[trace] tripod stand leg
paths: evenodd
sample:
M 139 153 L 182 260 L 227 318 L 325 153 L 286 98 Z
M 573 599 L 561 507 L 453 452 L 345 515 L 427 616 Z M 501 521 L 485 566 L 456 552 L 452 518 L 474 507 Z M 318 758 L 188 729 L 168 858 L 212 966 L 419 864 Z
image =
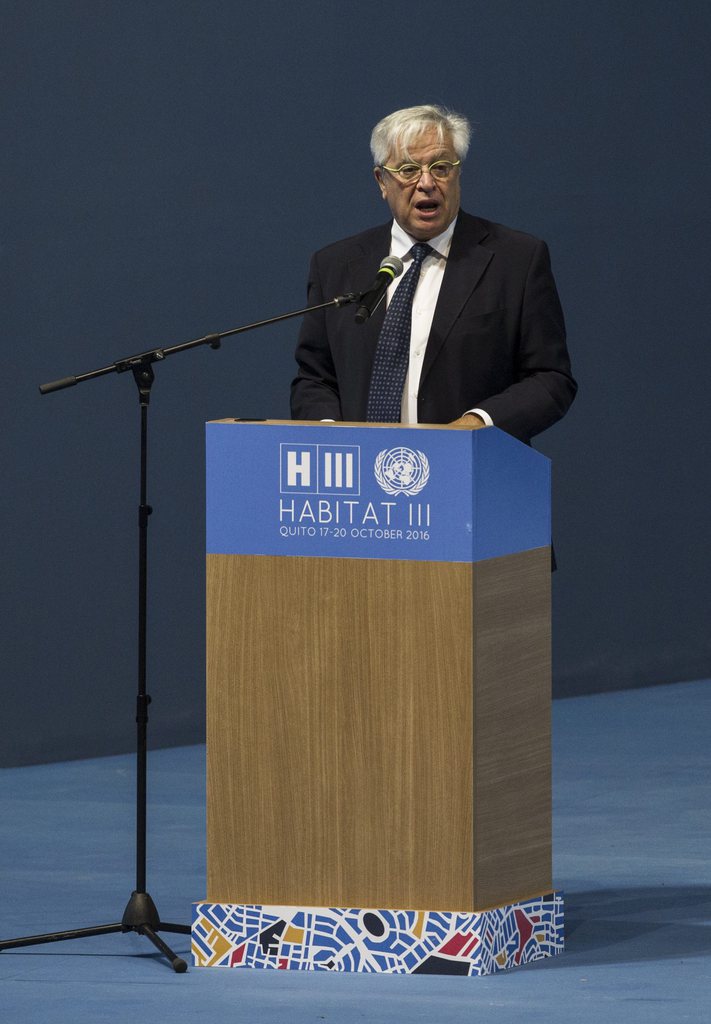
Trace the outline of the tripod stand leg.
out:
M 72 930 L 67 930 L 0 941 L 0 952 L 7 949 L 75 939 L 119 932 L 125 930 L 121 923 L 116 923 Z
M 189 934 L 191 930 L 189 926 L 174 925 L 161 923 L 158 912 L 150 895 L 146 892 L 134 891 L 124 912 L 122 923 L 122 931 L 133 931 L 146 937 L 165 955 L 176 973 L 184 973 L 187 969 L 187 963 L 172 950 L 157 934 L 158 930 L 164 930 Z
M 171 949 L 159 936 L 150 925 L 143 925 L 136 929 L 139 933 L 149 939 L 156 947 L 168 960 L 176 973 L 183 973 L 187 971 L 187 962 L 175 954 Z
M 173 924 L 161 921 L 160 924 L 160 930 L 174 933 L 185 934 L 191 934 L 192 930 L 189 925 Z
M 0 952 L 9 949 L 95 936 L 113 933 L 132 931 L 149 939 L 168 960 L 176 973 L 183 973 L 187 971 L 187 962 L 180 957 L 158 936 L 157 931 L 161 929 L 175 933 L 190 934 L 191 930 L 189 926 L 161 922 L 155 905 L 149 893 L 134 891 L 127 905 L 121 922 L 76 929 L 15 938 L 0 941 Z

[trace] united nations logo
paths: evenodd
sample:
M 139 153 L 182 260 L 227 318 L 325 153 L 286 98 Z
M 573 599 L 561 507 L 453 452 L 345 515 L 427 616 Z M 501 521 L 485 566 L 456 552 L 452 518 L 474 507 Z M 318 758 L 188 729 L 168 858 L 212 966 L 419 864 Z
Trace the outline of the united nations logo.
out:
M 410 496 L 417 495 L 426 485 L 429 479 L 430 469 L 428 460 L 424 453 L 404 447 L 398 447 L 388 450 L 384 450 L 379 453 L 375 461 L 374 472 L 377 482 L 384 491 L 391 495 L 404 494 Z

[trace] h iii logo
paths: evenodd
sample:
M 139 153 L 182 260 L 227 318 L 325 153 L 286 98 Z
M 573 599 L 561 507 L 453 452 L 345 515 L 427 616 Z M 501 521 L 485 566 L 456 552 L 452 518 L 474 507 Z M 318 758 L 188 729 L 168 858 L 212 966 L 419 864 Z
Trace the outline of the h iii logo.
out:
M 339 494 L 360 495 L 360 446 L 298 445 L 283 443 L 280 446 L 280 493 Z

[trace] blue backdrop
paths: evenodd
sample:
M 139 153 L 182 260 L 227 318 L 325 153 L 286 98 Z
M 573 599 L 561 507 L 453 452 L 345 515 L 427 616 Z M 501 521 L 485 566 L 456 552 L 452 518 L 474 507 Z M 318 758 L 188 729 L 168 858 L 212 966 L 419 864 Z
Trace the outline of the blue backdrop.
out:
M 707 50 L 711 5 L 701 2 L 463 0 L 435 5 L 399 0 L 354 5 L 206 0 L 6 0 L 2 4 L 3 153 L 2 598 L 3 764 L 130 750 L 134 739 L 138 406 L 131 376 L 113 376 L 41 398 L 38 383 L 101 366 L 125 355 L 301 306 L 309 255 L 318 246 L 387 219 L 372 174 L 367 140 L 374 121 L 397 107 L 435 100 L 470 114 L 478 128 L 462 180 L 465 209 L 545 237 L 551 249 L 581 392 L 569 416 L 540 439 L 537 447 L 554 460 L 554 531 L 560 568 L 554 583 L 556 693 L 574 693 L 711 675 L 707 526 L 710 484 L 705 442 L 709 364 L 709 84 Z M 153 694 L 152 744 L 200 741 L 204 723 L 204 420 L 228 416 L 285 417 L 296 327 L 291 323 L 170 359 L 159 367 L 151 405 L 149 691 Z

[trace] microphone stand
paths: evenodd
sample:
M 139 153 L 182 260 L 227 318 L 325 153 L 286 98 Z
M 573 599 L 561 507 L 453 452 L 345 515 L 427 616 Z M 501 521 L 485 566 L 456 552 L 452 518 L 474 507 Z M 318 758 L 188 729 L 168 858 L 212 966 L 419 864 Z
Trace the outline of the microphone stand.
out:
M 159 935 L 159 931 L 190 934 L 191 926 L 162 922 L 146 886 L 147 776 L 147 739 L 148 707 L 152 700 L 146 689 L 147 588 L 148 521 L 153 509 L 147 502 L 148 405 L 155 376 L 153 365 L 171 355 L 204 345 L 217 350 L 224 338 L 330 307 L 340 307 L 360 300 L 361 294 L 346 294 L 327 302 L 168 347 L 158 348 L 120 359 L 105 367 L 40 385 L 39 390 L 43 394 L 73 386 L 106 374 L 131 371 L 137 386 L 140 408 L 140 497 L 138 523 L 139 534 L 138 639 L 138 687 L 136 709 L 137 736 L 136 785 L 136 884 L 120 922 L 17 938 L 0 941 L 0 952 L 8 949 L 119 932 L 135 932 L 148 938 L 168 960 L 176 973 L 184 973 L 187 969 L 187 962 L 175 954 Z

